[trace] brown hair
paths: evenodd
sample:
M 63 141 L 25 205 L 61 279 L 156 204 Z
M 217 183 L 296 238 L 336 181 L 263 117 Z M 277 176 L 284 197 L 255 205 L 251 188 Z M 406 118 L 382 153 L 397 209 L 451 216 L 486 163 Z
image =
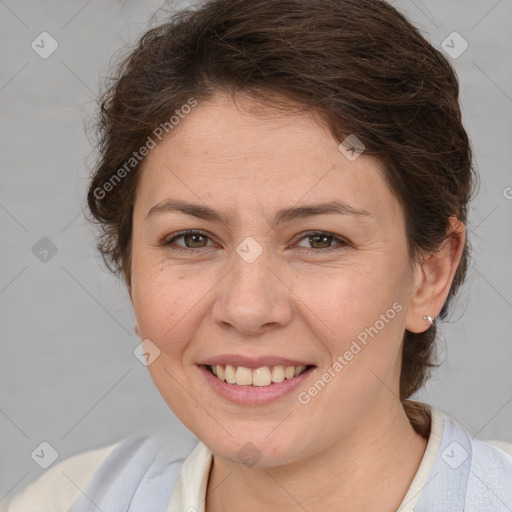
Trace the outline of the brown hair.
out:
M 316 112 L 338 142 L 353 133 L 365 144 L 367 153 L 376 156 L 384 164 L 386 180 L 403 207 L 411 259 L 436 251 L 446 237 L 449 216 L 457 216 L 464 224 L 474 181 L 469 140 L 461 121 L 458 80 L 447 60 L 392 6 L 379 0 L 210 0 L 174 14 L 165 22 L 145 33 L 134 50 L 122 60 L 108 88 L 100 98 L 98 159 L 88 193 L 88 207 L 101 228 L 98 246 L 109 268 L 130 282 L 130 251 L 133 207 L 140 164 L 128 170 L 126 163 L 149 139 L 154 130 L 190 99 L 205 100 L 220 92 L 233 94 L 243 93 L 288 112 L 293 104 L 299 110 Z M 404 401 L 422 386 L 429 374 L 436 332 L 435 325 L 423 333 L 404 332 L 400 397 Z M 469 250 L 466 246 L 441 317 L 446 317 L 449 301 L 465 278 Z M 114 185 L 112 178 L 124 164 L 126 172 Z

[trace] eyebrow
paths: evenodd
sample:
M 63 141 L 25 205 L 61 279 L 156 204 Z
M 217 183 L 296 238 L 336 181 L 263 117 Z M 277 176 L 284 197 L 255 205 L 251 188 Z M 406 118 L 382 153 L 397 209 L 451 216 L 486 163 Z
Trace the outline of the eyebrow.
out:
M 274 227 L 284 223 L 324 214 L 336 214 L 358 216 L 372 216 L 365 210 L 357 209 L 344 202 L 338 201 L 332 201 L 323 203 L 306 205 L 295 207 L 281 209 L 276 213 L 272 223 Z M 213 222 L 223 223 L 229 225 L 234 215 L 223 215 L 208 206 L 190 203 L 184 201 L 173 199 L 167 199 L 150 208 L 145 218 L 146 221 L 155 215 L 167 213 L 178 212 Z

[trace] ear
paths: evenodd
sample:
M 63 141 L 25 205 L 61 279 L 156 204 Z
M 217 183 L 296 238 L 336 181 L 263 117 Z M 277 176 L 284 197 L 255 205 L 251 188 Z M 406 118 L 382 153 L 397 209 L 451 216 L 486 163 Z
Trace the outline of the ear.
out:
M 406 319 L 406 329 L 415 333 L 421 333 L 430 328 L 430 322 L 424 318 L 428 316 L 434 318 L 438 316 L 445 302 L 451 287 L 452 282 L 463 252 L 466 238 L 464 224 L 454 217 L 449 217 L 449 227 L 446 238 L 439 250 L 432 254 L 426 255 L 421 263 L 416 266 L 408 312 Z

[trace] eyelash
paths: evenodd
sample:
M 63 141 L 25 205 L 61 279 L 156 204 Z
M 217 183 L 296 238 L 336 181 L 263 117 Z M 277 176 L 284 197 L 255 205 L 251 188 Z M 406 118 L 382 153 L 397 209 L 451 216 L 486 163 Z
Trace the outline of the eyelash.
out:
M 179 246 L 174 246 L 170 245 L 177 240 L 188 235 L 200 235 L 210 240 L 210 238 L 205 232 L 194 230 L 189 230 L 177 234 L 169 239 L 164 239 L 162 245 L 171 249 L 172 250 L 181 252 L 183 251 L 192 254 L 199 255 L 208 250 L 208 247 L 198 248 L 190 248 Z M 325 236 L 339 243 L 339 248 L 349 246 L 349 242 L 342 238 L 331 233 L 322 231 L 311 231 L 303 235 L 297 242 L 299 242 L 305 239 L 317 236 Z M 302 250 L 309 254 L 321 254 L 332 251 L 332 247 L 321 249 L 317 249 L 301 247 Z

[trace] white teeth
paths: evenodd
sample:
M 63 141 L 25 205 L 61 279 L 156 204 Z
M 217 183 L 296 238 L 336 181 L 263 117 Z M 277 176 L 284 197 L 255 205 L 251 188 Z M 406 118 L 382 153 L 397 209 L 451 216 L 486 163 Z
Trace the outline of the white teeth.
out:
M 299 374 L 303 372 L 306 367 L 304 366 L 299 366 L 301 367 L 296 367 L 294 372 L 294 376 L 298 376 Z
M 235 384 L 236 382 L 236 369 L 234 366 L 230 365 L 226 365 L 225 372 L 225 381 L 231 384 Z
M 255 386 L 268 386 L 272 382 L 270 369 L 267 367 L 263 367 L 254 370 L 252 374 L 252 384 Z
M 272 380 L 272 382 L 278 383 L 283 381 L 284 379 L 284 366 L 280 365 L 273 367 L 271 376 Z
M 284 375 L 286 379 L 290 379 L 294 377 L 295 375 L 295 367 L 293 366 L 287 366 L 285 369 Z
M 252 373 L 251 369 L 245 367 L 239 366 L 236 371 L 236 384 L 239 385 L 252 385 Z
M 211 368 L 213 374 L 217 376 L 220 380 L 233 384 L 243 386 L 252 386 L 264 387 L 272 384 L 281 382 L 286 379 L 291 379 L 299 375 L 305 371 L 306 366 L 302 365 L 297 367 L 289 366 L 277 365 L 273 367 L 264 366 L 253 370 L 249 368 L 240 366 L 238 367 L 231 365 L 213 365 Z

